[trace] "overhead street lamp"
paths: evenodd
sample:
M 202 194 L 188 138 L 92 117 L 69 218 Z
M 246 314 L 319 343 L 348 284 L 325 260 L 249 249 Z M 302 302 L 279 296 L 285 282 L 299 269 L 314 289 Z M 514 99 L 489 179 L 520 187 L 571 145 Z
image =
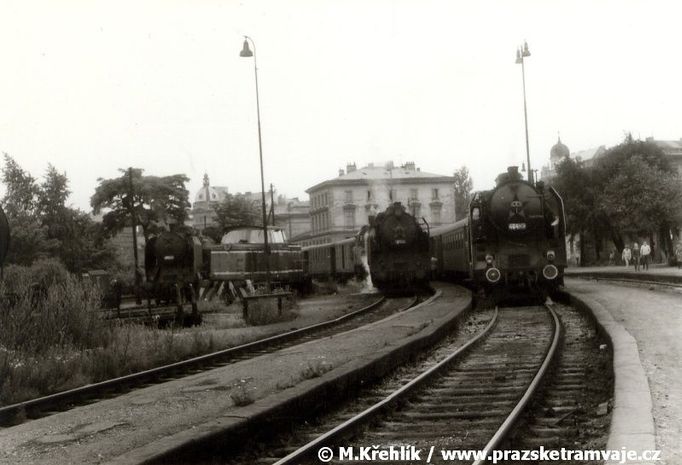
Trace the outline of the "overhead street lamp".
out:
M 529 150 L 528 123 L 526 98 L 525 75 L 524 59 L 531 55 L 529 51 L 527 42 L 524 41 L 524 45 L 518 48 L 517 47 L 516 64 L 521 64 L 522 72 L 524 107 L 525 130 L 528 176 L 528 181 L 533 184 L 533 172 L 531 169 Z
M 268 293 L 271 289 L 268 236 L 266 205 L 265 194 L 263 160 L 260 113 L 257 70 L 256 51 L 254 40 L 247 36 L 244 36 L 243 48 L 240 53 L 240 57 L 254 57 L 254 62 L 255 82 L 257 111 L 258 133 L 260 164 L 262 203 L 262 216 L 264 243 L 264 256 L 266 272 L 266 286 Z M 249 45 L 249 41 L 254 50 L 252 51 Z

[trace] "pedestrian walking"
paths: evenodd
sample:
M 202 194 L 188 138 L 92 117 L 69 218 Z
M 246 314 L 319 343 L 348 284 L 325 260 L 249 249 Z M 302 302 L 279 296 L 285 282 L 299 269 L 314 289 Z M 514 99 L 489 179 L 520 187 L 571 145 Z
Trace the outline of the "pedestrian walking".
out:
M 648 270 L 651 251 L 650 247 L 646 241 L 645 240 L 640 250 L 642 265 L 643 269 Z
M 614 265 L 615 253 L 615 252 L 616 251 L 612 250 L 609 255 L 609 266 L 610 266 Z
M 625 262 L 625 266 L 628 267 L 629 265 L 629 261 L 631 260 L 632 256 L 631 249 L 626 245 L 623 250 L 621 259 Z
M 640 259 L 640 248 L 637 242 L 636 241 L 633 245 L 631 253 L 632 253 L 632 260 L 634 265 L 635 271 L 639 271 Z

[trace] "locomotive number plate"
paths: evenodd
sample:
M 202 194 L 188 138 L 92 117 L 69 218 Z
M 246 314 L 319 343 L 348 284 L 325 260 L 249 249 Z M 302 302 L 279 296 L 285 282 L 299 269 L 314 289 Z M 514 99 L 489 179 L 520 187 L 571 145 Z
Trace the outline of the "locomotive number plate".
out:
M 397 239 L 396 241 L 395 239 L 395 244 L 401 245 L 406 243 L 406 240 L 402 239 Z
M 175 257 L 172 255 L 166 255 L 168 256 L 164 256 L 164 260 L 174 260 Z
M 509 230 L 525 230 L 526 228 L 526 223 L 510 223 L 508 226 Z

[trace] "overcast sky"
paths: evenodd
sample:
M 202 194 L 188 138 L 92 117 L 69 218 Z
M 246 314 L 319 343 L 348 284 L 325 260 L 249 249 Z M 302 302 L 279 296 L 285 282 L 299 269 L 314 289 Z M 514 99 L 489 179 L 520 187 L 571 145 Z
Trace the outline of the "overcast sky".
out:
M 415 162 L 424 171 L 448 175 L 464 164 L 470 169 L 476 189 L 490 187 L 499 171 L 525 160 L 521 66 L 514 64 L 516 47 L 527 39 L 532 55 L 525 61 L 532 168 L 545 164 L 558 133 L 572 151 L 619 143 L 627 131 L 640 138 L 675 139 L 682 137 L 682 40 L 678 2 L 632 1 L 521 1 L 335 0 L 189 1 L 0 0 L 0 151 L 8 153 L 35 176 L 40 178 L 50 162 L 71 180 L 71 204 L 87 210 L 98 179 L 118 176 L 118 168 L 137 166 L 154 175 L 186 173 L 193 197 L 207 171 L 213 184 L 227 186 L 231 192 L 260 190 L 253 58 L 239 58 L 244 33 L 256 40 L 266 183 L 273 183 L 279 192 L 308 199 L 304 189 L 336 175 L 350 161 L 362 166 L 373 161 Z

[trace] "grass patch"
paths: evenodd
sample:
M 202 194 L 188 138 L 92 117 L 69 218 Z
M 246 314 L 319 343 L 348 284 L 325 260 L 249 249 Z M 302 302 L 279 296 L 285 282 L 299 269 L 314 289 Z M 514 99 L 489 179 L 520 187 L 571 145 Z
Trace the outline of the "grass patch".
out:
M 276 298 L 251 299 L 248 304 L 248 311 L 245 321 L 248 325 L 255 326 L 265 325 L 275 323 L 292 320 L 298 317 L 297 304 L 293 298 L 286 298 L 282 299 L 282 307 L 281 312 L 278 306 L 278 302 Z
M 319 377 L 333 369 L 333 365 L 326 360 L 324 356 L 321 356 L 313 360 L 308 361 L 306 367 L 302 370 L 301 375 L 301 379 L 310 379 Z

